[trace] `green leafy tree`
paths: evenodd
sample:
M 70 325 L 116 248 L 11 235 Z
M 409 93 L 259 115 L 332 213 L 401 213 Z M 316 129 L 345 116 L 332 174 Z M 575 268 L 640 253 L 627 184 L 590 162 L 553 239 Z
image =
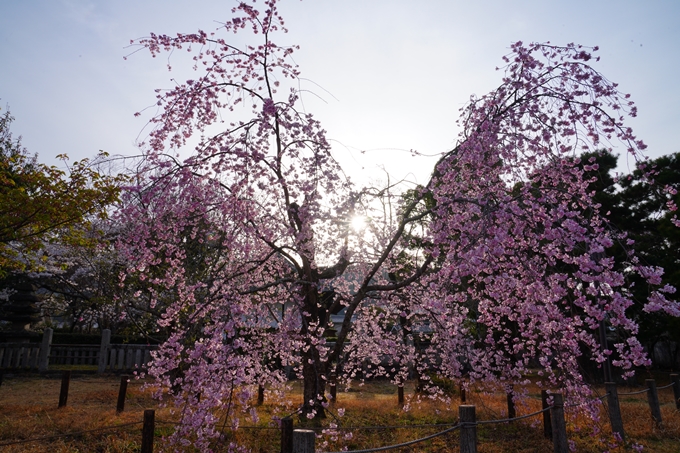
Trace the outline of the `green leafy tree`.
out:
M 664 268 L 665 272 L 661 279 L 661 284 L 680 288 L 680 230 L 674 225 L 677 213 L 675 207 L 680 201 L 680 152 L 642 163 L 629 175 L 617 178 L 613 175 L 617 166 L 618 157 L 605 149 L 581 156 L 581 164 L 588 167 L 586 174 L 591 180 L 590 188 L 595 191 L 594 200 L 600 204 L 600 212 L 606 216 L 615 235 L 621 235 L 608 252 L 616 258 L 617 266 L 630 281 L 629 290 L 637 301 L 644 301 L 649 297 L 650 287 L 638 274 L 625 270 L 638 263 L 632 261 L 629 252 L 634 249 L 637 262 L 646 266 Z M 680 324 L 677 318 L 659 312 L 649 313 L 642 310 L 642 303 L 637 303 L 629 309 L 640 326 L 638 337 L 650 352 L 651 359 L 657 359 L 651 352 L 657 343 L 666 341 L 668 345 L 680 344 Z M 678 350 L 677 346 L 670 348 L 673 363 L 677 362 Z
M 680 201 L 680 152 L 663 156 L 639 166 L 632 174 L 621 180 L 621 205 L 628 211 L 628 216 L 620 220 L 621 227 L 633 241 L 637 254 L 644 264 L 665 269 L 662 279 L 662 284 L 680 287 L 680 232 L 675 225 L 677 212 L 675 208 Z M 653 360 L 657 359 L 652 352 L 657 342 L 667 342 L 672 355 L 672 361 L 676 364 L 680 339 L 680 324 L 677 319 L 658 313 L 647 313 L 640 310 L 639 315 L 640 332 L 639 338 L 647 347 Z M 632 289 L 637 299 L 642 300 L 648 296 L 648 288 L 640 282 L 636 282 Z M 646 175 L 651 172 L 654 182 L 649 182 Z M 675 343 L 675 348 L 669 347 Z
M 57 241 L 82 245 L 88 238 L 82 234 L 82 225 L 95 218 L 107 218 L 107 207 L 118 199 L 119 185 L 124 177 L 106 175 L 99 172 L 96 164 L 107 156 L 102 151 L 93 162 L 87 159 L 68 164 L 68 158 L 64 155 L 57 156 L 65 163 L 66 170 L 39 163 L 35 154 L 31 154 L 22 146 L 20 138 L 14 138 L 9 130 L 13 118 L 7 110 L 0 118 L 0 278 L 12 271 L 28 270 L 35 267 L 35 261 L 28 257 L 41 251 L 46 243 Z

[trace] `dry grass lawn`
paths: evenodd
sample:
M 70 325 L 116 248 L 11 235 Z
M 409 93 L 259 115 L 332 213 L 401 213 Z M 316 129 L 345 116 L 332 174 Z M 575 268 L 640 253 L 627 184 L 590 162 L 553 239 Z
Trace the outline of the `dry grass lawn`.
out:
M 67 407 L 57 409 L 61 380 L 59 376 L 14 375 L 5 377 L 0 389 L 0 451 L 10 453 L 20 452 L 35 453 L 97 452 L 128 453 L 140 451 L 141 425 L 144 409 L 156 408 L 156 404 L 142 388 L 140 380 L 129 383 L 125 411 L 117 415 L 116 406 L 120 377 L 84 375 L 72 377 Z M 406 387 L 406 395 L 411 401 L 407 412 L 398 407 L 396 388 L 387 382 L 371 382 L 362 387 L 355 386 L 348 392 L 338 392 L 338 401 L 325 423 L 336 421 L 343 428 L 334 436 L 326 436 L 316 441 L 327 451 L 370 448 L 399 443 L 426 436 L 444 430 L 441 426 L 407 426 L 428 424 L 435 425 L 457 422 L 459 395 L 453 395 L 451 404 L 429 401 L 416 404 L 412 384 Z M 664 424 L 660 429 L 653 424 L 645 395 L 620 396 L 626 434 L 629 441 L 643 445 L 646 451 L 664 453 L 680 452 L 680 414 L 675 408 L 671 389 L 659 390 Z M 543 437 L 542 420 L 540 416 L 511 423 L 478 426 L 478 453 L 517 452 L 552 452 L 552 443 Z M 280 433 L 271 422 L 274 409 L 265 402 L 256 429 L 248 419 L 241 422 L 245 429 L 226 431 L 222 443 L 231 440 L 248 445 L 253 452 L 279 452 Z M 598 438 L 592 436 L 592 421 L 568 418 L 568 437 L 580 452 L 631 451 L 622 447 L 610 448 L 611 433 L 605 412 L 598 424 L 601 434 Z M 504 393 L 484 394 L 473 389 L 468 394 L 467 403 L 476 405 L 478 421 L 506 418 L 507 407 Z M 398 451 L 414 452 L 458 452 L 458 431 Z M 530 398 L 527 405 L 516 409 L 519 416 L 540 409 L 540 392 L 536 386 L 528 389 Z M 156 433 L 158 437 L 170 432 L 171 425 L 161 423 L 172 419 L 166 408 L 156 412 Z M 298 384 L 293 384 L 290 394 L 293 401 L 291 408 L 301 400 Z M 110 431 L 98 431 L 70 437 L 57 437 L 63 434 L 96 430 L 104 427 L 112 427 Z M 668 374 L 657 380 L 659 387 L 667 384 Z M 339 407 L 346 411 L 343 417 L 335 419 Z M 640 389 L 620 388 L 621 393 Z M 45 438 L 28 443 L 24 440 Z M 272 400 L 271 395 L 267 391 L 266 400 Z M 370 428 L 389 425 L 391 428 Z

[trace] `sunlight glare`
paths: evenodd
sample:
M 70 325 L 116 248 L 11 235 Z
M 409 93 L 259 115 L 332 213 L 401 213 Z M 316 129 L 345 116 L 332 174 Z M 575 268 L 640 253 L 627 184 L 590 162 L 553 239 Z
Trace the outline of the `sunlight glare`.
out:
M 351 220 L 351 227 L 355 232 L 359 232 L 363 230 L 367 225 L 367 222 L 365 218 L 361 216 L 354 216 Z

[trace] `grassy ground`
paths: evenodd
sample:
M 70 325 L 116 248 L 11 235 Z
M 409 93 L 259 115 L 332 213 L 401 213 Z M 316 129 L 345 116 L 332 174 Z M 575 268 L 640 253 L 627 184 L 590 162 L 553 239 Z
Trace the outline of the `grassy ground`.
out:
M 86 375 L 72 377 L 67 407 L 57 409 L 61 381 L 59 376 L 17 375 L 13 377 L 6 376 L 0 388 L 0 451 L 9 453 L 68 452 L 106 452 L 127 453 L 139 451 L 141 439 L 141 424 L 144 409 L 155 408 L 155 402 L 141 389 L 139 380 L 129 383 L 125 412 L 115 414 L 120 377 Z M 335 421 L 343 428 L 335 435 L 316 440 L 327 451 L 335 451 L 345 447 L 351 450 L 376 447 L 408 441 L 441 431 L 446 427 L 415 427 L 411 425 L 456 423 L 460 399 L 454 394 L 450 404 L 428 401 L 416 403 L 412 384 L 406 386 L 407 411 L 398 407 L 396 388 L 387 382 L 373 382 L 346 392 L 338 392 L 338 401 L 324 424 Z M 652 421 L 645 394 L 620 397 L 625 429 L 628 440 L 645 446 L 645 451 L 668 453 L 680 451 L 680 415 L 675 409 L 671 388 L 659 391 L 662 407 L 663 427 L 657 428 Z M 510 452 L 552 452 L 552 443 L 543 437 L 541 416 L 511 423 L 478 426 L 478 452 L 483 453 Z M 257 429 L 250 428 L 253 422 L 242 420 L 243 430 L 225 432 L 225 441 L 232 440 L 247 445 L 255 452 L 279 452 L 280 433 L 269 421 L 274 408 L 264 403 Z M 600 440 L 592 436 L 592 422 L 578 419 L 568 419 L 568 436 L 580 452 L 601 452 L 611 448 L 607 444 L 611 437 L 608 420 L 605 412 L 597 426 L 602 431 Z M 507 408 L 504 393 L 485 394 L 470 389 L 466 404 L 476 405 L 478 420 L 505 419 Z M 420 452 L 458 452 L 458 430 L 399 451 Z M 34 442 L 3 445 L 12 442 L 97 429 L 109 426 L 122 426 L 112 431 L 100 431 L 67 438 L 50 438 Z M 517 409 L 518 416 L 540 409 L 540 396 L 538 388 L 530 387 L 528 404 Z M 157 410 L 157 436 L 169 433 L 172 425 L 160 423 L 172 419 L 166 409 Z M 299 386 L 294 384 L 291 389 L 292 407 L 300 400 Z M 657 378 L 658 386 L 666 385 L 668 375 Z M 336 419 L 339 407 L 345 410 L 344 416 Z M 641 389 L 621 387 L 619 393 Z M 365 429 L 376 426 L 391 426 L 391 428 Z M 620 447 L 610 451 L 628 451 Z M 266 402 L 273 396 L 267 392 Z

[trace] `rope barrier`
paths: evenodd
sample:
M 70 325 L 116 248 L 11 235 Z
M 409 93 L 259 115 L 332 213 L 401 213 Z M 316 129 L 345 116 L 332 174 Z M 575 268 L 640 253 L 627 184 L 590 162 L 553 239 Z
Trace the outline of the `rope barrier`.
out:
M 266 430 L 278 430 L 282 429 L 278 427 L 258 426 L 239 426 L 238 429 L 250 429 L 259 430 L 257 429 Z M 156 419 L 155 423 L 160 424 L 166 424 L 178 426 L 180 426 L 183 424 L 181 422 L 173 421 L 160 420 Z
M 458 422 L 453 423 L 427 424 L 395 425 L 367 426 L 348 426 L 344 427 L 340 426 L 336 427 L 314 427 L 304 428 L 307 429 L 316 431 L 333 430 L 374 430 L 397 429 L 413 429 L 435 427 L 443 427 L 456 425 Z M 267 430 L 279 430 L 282 428 L 267 426 L 239 426 L 238 429 Z M 160 420 L 156 419 L 156 424 L 169 424 L 178 426 L 183 423 L 175 421 Z
M 645 390 L 635 392 L 627 393 L 618 393 L 619 396 L 628 396 L 640 394 L 647 393 L 649 389 L 643 389 Z
M 332 428 L 330 427 L 323 427 L 319 428 L 315 427 L 309 428 L 304 428 L 307 429 L 316 431 L 331 430 L 373 430 L 396 429 L 426 428 L 431 427 L 439 427 L 452 426 L 458 424 L 458 422 L 453 423 L 431 424 L 423 424 L 403 425 L 399 425 L 367 426 L 352 426 L 342 427 L 340 426 Z
M 369 453 L 401 448 L 429 440 L 453 431 L 459 428 L 463 425 L 459 423 L 431 424 L 370 426 L 356 427 L 310 428 L 315 431 L 364 430 L 409 429 L 450 426 L 452 427 L 434 434 L 410 441 L 398 444 L 370 449 L 356 450 L 345 452 L 331 452 L 335 453 Z M 78 432 L 47 436 L 30 439 L 0 443 L 0 447 L 71 437 L 111 430 L 115 430 L 144 423 L 142 422 L 132 422 L 127 424 L 115 425 Z M 512 422 L 533 417 L 550 410 L 552 405 L 544 409 L 528 414 L 513 418 L 479 421 L 472 423 L 466 421 L 465 426 L 473 426 Z M 279 430 L 279 427 L 244 426 L 239 429 L 268 430 Z M 629 396 L 647 393 L 650 389 L 646 389 L 636 392 L 618 393 L 619 396 Z M 156 420 L 156 423 L 162 424 L 181 425 L 180 422 L 161 420 Z M 673 387 L 674 383 L 656 389 L 660 390 Z M 602 400 L 610 394 L 605 394 L 592 400 Z M 580 404 L 574 404 L 566 407 L 574 407 Z
M 370 449 L 346 451 L 344 452 L 331 452 L 334 453 L 371 453 L 375 452 L 401 448 L 405 447 L 431 439 L 453 431 L 464 425 L 459 423 L 453 427 L 435 434 L 403 443 L 387 446 Z M 463 423 L 467 426 L 474 426 L 490 424 L 506 423 L 510 422 L 517 421 L 535 416 L 550 410 L 553 406 L 552 405 L 538 411 L 518 417 L 495 420 L 488 420 L 478 421 L 473 423 L 469 422 Z M 419 426 L 438 426 L 436 425 L 400 425 L 402 426 L 388 427 L 363 427 L 363 429 L 372 428 L 392 429 L 397 428 L 405 428 Z M 592 400 L 601 400 L 608 396 L 609 393 Z M 342 428 L 333 428 L 337 430 Z M 349 427 L 344 429 L 350 429 Z
M 32 442 L 47 440 L 52 440 L 61 438 L 81 436 L 81 435 L 121 428 L 142 424 L 144 422 L 132 422 L 126 424 L 116 425 L 84 431 L 77 432 L 58 435 L 53 435 L 30 439 L 0 443 L 0 447 L 27 443 Z
M 331 452 L 334 453 L 369 453 L 406 447 L 418 443 L 423 442 L 453 431 L 461 427 L 463 424 L 459 423 L 448 429 L 435 434 L 403 443 L 370 449 L 359 450 L 355 450 L 344 452 Z M 510 419 L 491 420 L 463 423 L 467 426 L 475 426 L 487 424 L 505 423 L 529 418 L 550 410 L 552 406 L 550 406 L 544 409 L 528 414 Z M 436 425 L 411 425 L 414 426 L 438 426 Z M 406 428 L 411 426 L 403 425 L 399 427 L 403 427 Z
M 178 426 L 182 425 L 182 423 L 181 422 L 173 421 L 169 421 L 157 419 L 155 419 L 155 423 L 158 424 L 168 424 Z
M 257 429 L 266 430 L 278 430 L 282 429 L 280 427 L 262 426 L 239 426 L 238 429 L 248 429 L 259 430 Z M 166 424 L 170 425 L 181 426 L 182 424 L 181 422 L 175 421 L 160 420 L 156 419 L 154 423 L 161 424 Z
M 604 395 L 594 398 L 590 401 L 601 401 L 605 399 L 606 397 L 610 395 L 610 393 L 605 393 Z M 582 403 L 576 403 L 572 404 L 564 404 L 563 407 L 577 407 L 582 405 Z
M 369 453 L 388 450 L 393 449 L 401 448 L 405 447 L 429 440 L 450 432 L 454 431 L 462 426 L 461 424 L 458 424 L 448 429 L 432 435 L 410 441 L 398 444 L 370 449 L 358 450 L 354 450 L 346 452 L 331 452 L 334 453 Z M 472 425 L 472 423 L 466 423 L 466 425 Z
M 648 393 L 649 389 L 645 389 L 640 391 L 627 393 L 618 393 L 619 396 L 628 396 L 646 393 L 647 391 Z M 674 386 L 674 382 L 662 387 L 657 387 L 657 390 L 660 390 L 672 387 Z
M 553 406 L 548 406 L 547 408 L 528 414 L 521 416 L 513 418 L 500 419 L 496 420 L 488 420 L 478 421 L 474 423 L 467 423 L 469 424 L 480 425 L 500 423 L 505 423 L 524 419 L 532 417 L 547 411 Z

